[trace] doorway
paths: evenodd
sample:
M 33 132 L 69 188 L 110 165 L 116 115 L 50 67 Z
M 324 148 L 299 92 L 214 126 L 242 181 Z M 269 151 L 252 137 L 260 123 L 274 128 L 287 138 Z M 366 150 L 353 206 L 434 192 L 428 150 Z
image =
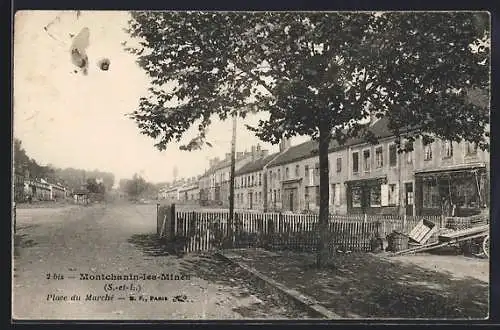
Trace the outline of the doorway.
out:
M 409 182 L 411 183 L 405 183 L 405 205 L 406 211 L 405 211 L 407 216 L 413 216 L 414 202 L 414 198 L 413 183 Z

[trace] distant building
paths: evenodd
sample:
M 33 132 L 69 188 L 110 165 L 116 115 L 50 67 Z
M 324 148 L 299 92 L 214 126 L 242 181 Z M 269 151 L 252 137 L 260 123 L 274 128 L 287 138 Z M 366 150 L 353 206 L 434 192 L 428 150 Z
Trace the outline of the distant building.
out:
M 266 185 L 265 166 L 279 154 L 277 153 L 269 155 L 267 150 L 261 150 L 259 146 L 254 153 L 254 160 L 241 167 L 238 171 L 235 172 L 235 207 L 241 209 L 246 209 L 263 211 L 266 210 L 266 204 L 265 200 L 266 192 Z

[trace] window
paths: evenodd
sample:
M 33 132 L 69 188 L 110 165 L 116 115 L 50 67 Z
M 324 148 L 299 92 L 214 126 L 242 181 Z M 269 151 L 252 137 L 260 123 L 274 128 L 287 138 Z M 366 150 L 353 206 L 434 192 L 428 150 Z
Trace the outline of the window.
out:
M 395 184 L 389 184 L 388 189 L 388 201 L 389 205 L 396 205 L 398 200 L 398 194 L 397 185 Z
M 413 160 L 413 151 L 407 151 L 406 154 L 406 163 L 408 164 L 412 164 Z
M 370 188 L 370 206 L 373 207 L 380 207 L 381 205 L 381 187 L 379 186 L 374 186 Z
M 466 155 L 473 155 L 477 154 L 477 151 L 478 147 L 476 143 L 472 142 L 466 142 Z
M 301 166 L 297 165 L 295 167 L 295 177 L 299 177 L 300 175 L 300 167 Z
M 277 196 L 278 200 L 281 200 L 281 192 L 279 188 L 277 191 Z
M 359 170 L 359 157 L 358 152 L 354 152 L 352 155 L 352 161 L 353 159 L 352 166 L 353 173 L 357 173 Z
M 330 197 L 331 195 L 331 204 L 334 205 L 335 203 L 335 190 L 336 184 L 331 184 Z
M 351 189 L 352 207 L 361 207 L 361 188 L 359 187 L 354 187 Z
M 389 147 L 389 164 L 392 168 L 393 167 L 397 165 L 397 148 L 395 144 L 391 144 Z
M 341 192 L 341 184 L 336 184 L 335 187 L 334 196 L 335 194 L 335 205 L 340 206 L 341 198 L 340 194 Z
M 310 166 L 306 165 L 304 167 L 304 173 L 306 178 L 308 178 L 309 174 L 309 167 Z
M 309 188 L 307 185 L 305 188 L 304 198 L 305 196 L 305 201 L 308 202 L 309 202 Z
M 315 186 L 315 203 L 317 206 L 320 205 L 320 188 L 319 186 Z
M 251 185 L 254 186 L 254 175 L 252 175 L 251 178 Z
M 337 172 L 341 172 L 342 168 L 342 158 L 338 157 L 340 158 L 337 158 L 336 165 L 336 170 Z
M 315 176 L 319 176 L 319 171 L 320 169 L 319 162 L 317 163 L 315 163 L 315 167 L 314 172 L 315 170 Z
M 438 186 L 435 180 L 431 180 L 433 181 L 424 181 L 423 186 L 423 207 L 426 208 L 440 208 L 439 191 Z
M 279 168 L 277 174 L 278 180 L 281 180 L 281 171 Z
M 287 166 L 285 169 L 285 179 L 289 179 L 289 169 Z
M 452 141 L 446 141 L 444 142 L 443 143 L 443 158 L 451 158 L 453 155 L 453 146 Z
M 376 155 L 375 154 L 376 158 L 375 160 L 376 162 L 376 167 L 379 168 L 383 167 L 383 147 L 381 146 L 379 147 L 377 147 L 375 151 Z
M 331 187 L 331 204 L 334 205 L 339 206 L 340 204 L 340 184 L 332 184 Z
M 259 186 L 263 185 L 262 184 L 262 173 L 259 173 L 258 178 L 259 176 Z
M 424 160 L 428 161 L 431 160 L 432 160 L 432 146 L 429 142 L 429 144 L 424 144 Z
M 364 171 L 368 172 L 369 170 L 370 172 L 370 150 L 364 150 L 363 153 Z

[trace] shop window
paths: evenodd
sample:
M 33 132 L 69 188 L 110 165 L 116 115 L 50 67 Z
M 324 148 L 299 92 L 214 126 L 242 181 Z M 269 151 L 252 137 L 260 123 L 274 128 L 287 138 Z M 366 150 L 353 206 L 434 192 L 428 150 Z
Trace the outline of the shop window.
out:
M 381 187 L 379 186 L 374 186 L 370 188 L 370 206 L 373 207 L 380 207 L 381 205 Z
M 440 206 L 439 189 L 437 184 L 436 181 L 432 180 L 433 181 L 424 181 L 423 184 L 423 207 L 426 208 L 439 208 Z
M 391 144 L 389 147 L 389 164 L 392 168 L 393 167 L 397 165 L 397 147 L 395 144 Z
M 452 141 L 444 141 L 443 144 L 443 158 L 451 158 L 453 155 L 453 145 Z
M 370 150 L 364 150 L 363 152 L 363 156 L 364 170 L 365 172 L 369 172 L 370 170 L 371 161 L 370 154 Z
M 352 207 L 361 207 L 361 198 L 362 192 L 360 187 L 354 187 L 351 189 Z
M 389 184 L 388 187 L 388 204 L 391 205 L 397 205 L 398 203 L 399 198 L 398 197 L 398 192 L 397 185 L 395 184 Z
M 352 169 L 353 173 L 358 173 L 359 169 L 359 156 L 358 152 L 353 152 L 352 157 Z
M 376 160 L 376 167 L 379 168 L 383 167 L 383 147 L 381 146 L 379 147 L 377 147 L 375 152 Z

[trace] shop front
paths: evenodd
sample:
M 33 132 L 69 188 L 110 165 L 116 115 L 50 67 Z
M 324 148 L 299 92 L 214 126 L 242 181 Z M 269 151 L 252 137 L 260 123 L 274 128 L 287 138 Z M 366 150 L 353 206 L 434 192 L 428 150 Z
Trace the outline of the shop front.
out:
M 383 214 L 397 212 L 393 210 L 393 207 L 389 207 L 387 200 L 388 200 L 387 195 L 389 193 L 387 189 L 387 176 L 382 176 L 384 177 L 346 181 L 347 207 L 348 214 Z
M 415 172 L 416 200 L 416 209 L 417 215 L 438 215 L 463 217 L 478 214 L 484 209 L 489 207 L 489 175 L 488 170 L 485 165 L 442 170 Z

